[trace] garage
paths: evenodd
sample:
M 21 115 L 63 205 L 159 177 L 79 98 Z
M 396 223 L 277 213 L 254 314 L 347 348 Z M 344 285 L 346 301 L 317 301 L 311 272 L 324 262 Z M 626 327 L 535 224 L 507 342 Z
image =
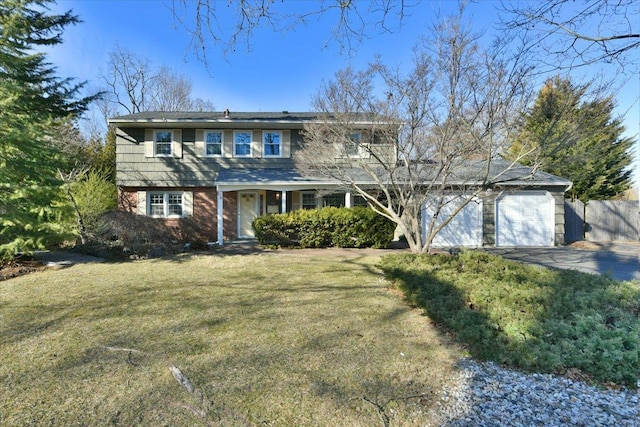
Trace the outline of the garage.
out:
M 435 237 L 432 243 L 434 247 L 482 247 L 482 200 L 475 198 L 465 205 L 462 209 Z M 446 220 L 461 203 L 467 200 L 460 196 L 447 198 L 436 223 L 439 224 Z M 435 199 L 425 202 L 422 212 L 422 222 L 423 238 L 426 238 L 426 234 L 429 223 L 428 221 L 432 218 L 435 210 Z
M 495 225 L 496 241 L 496 246 L 509 247 L 523 246 L 534 247 L 554 246 L 554 216 L 555 204 L 552 195 L 546 191 L 522 191 L 511 193 L 503 193 L 496 200 L 496 221 Z

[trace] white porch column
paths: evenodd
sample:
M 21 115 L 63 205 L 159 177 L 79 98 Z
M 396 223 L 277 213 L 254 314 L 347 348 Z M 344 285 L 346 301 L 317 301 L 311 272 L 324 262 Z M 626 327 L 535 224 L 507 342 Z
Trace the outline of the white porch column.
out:
M 217 232 L 218 244 L 223 247 L 223 235 L 224 217 L 223 198 L 224 200 L 223 193 L 219 188 L 217 191 Z
M 353 200 L 351 192 L 346 192 L 345 195 L 345 207 L 350 208 L 352 207 L 352 200 Z
M 284 213 L 288 210 L 286 210 L 287 204 L 287 192 L 285 191 L 281 191 L 281 212 Z

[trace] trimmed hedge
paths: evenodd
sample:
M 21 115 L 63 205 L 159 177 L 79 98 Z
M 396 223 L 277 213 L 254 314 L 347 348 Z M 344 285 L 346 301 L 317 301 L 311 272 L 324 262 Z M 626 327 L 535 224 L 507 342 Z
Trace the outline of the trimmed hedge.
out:
M 326 207 L 321 209 L 305 210 L 298 210 L 282 214 L 274 214 L 256 218 L 252 224 L 256 238 L 260 244 L 287 247 L 321 248 L 330 247 L 351 247 L 360 248 L 367 247 L 384 248 L 392 241 L 395 225 L 392 221 L 377 214 L 372 209 L 363 207 L 347 208 Z

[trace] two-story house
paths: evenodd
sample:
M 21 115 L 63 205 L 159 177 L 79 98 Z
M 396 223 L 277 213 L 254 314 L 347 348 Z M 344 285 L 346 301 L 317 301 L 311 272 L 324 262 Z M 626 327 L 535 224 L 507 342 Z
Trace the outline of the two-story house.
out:
M 301 176 L 295 169 L 291 154 L 302 142 L 302 131 L 304 124 L 314 120 L 313 113 L 231 113 L 227 112 L 199 113 L 141 113 L 118 117 L 109 121 L 116 127 L 117 140 L 116 144 L 117 182 L 120 189 L 121 208 L 157 218 L 166 218 L 169 223 L 184 217 L 192 217 L 210 239 L 222 244 L 224 240 L 253 237 L 252 222 L 256 216 L 318 206 L 352 206 L 355 200 L 349 192 L 336 193 L 337 183 Z
M 146 112 L 113 118 L 109 122 L 116 127 L 116 147 L 117 181 L 120 191 L 120 208 L 143 215 L 164 219 L 170 225 L 188 217 L 197 224 L 200 234 L 219 244 L 225 241 L 253 237 L 252 222 L 257 216 L 323 206 L 353 206 L 364 202 L 349 192 L 337 181 L 301 175 L 295 167 L 292 157 L 293 152 L 303 146 L 303 128 L 317 119 L 316 113 L 258 113 L 226 112 Z M 468 205 L 464 212 L 442 232 L 442 238 L 436 242 L 442 246 L 549 246 L 563 242 L 564 224 L 564 192 L 571 182 L 542 172 L 531 182 L 510 178 L 498 191 L 486 193 L 482 199 Z M 364 136 L 370 123 L 359 123 Z M 352 138 L 362 137 L 357 131 Z

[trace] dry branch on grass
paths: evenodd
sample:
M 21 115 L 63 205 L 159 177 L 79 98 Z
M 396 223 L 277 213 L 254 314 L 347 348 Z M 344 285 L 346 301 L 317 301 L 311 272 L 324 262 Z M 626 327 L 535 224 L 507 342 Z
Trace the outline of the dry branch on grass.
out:
M 203 419 L 210 425 L 208 418 L 208 406 L 203 392 L 193 385 L 189 378 L 175 365 L 171 365 L 169 369 L 175 379 L 187 392 L 197 397 L 199 401 L 199 408 L 188 404 L 177 404 L 177 406 L 186 409 L 195 415 Z

